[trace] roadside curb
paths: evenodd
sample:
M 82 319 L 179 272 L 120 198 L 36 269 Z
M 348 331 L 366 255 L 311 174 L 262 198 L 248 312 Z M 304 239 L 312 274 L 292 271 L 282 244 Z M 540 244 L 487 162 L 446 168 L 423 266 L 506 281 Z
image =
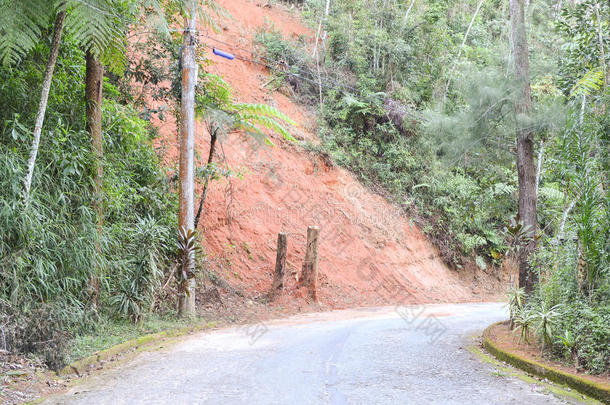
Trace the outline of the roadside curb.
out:
M 507 321 L 501 321 L 488 326 L 483 333 L 483 344 L 484 348 L 498 359 L 512 365 L 529 373 L 552 381 L 561 384 L 566 385 L 582 393 L 598 400 L 606 404 L 610 404 L 610 386 L 605 386 L 568 373 L 520 356 L 514 353 L 508 352 L 496 345 L 490 335 L 492 328 Z
M 175 338 L 215 327 L 218 322 L 202 322 L 194 325 L 178 329 L 174 329 L 151 334 L 144 335 L 118 344 L 97 352 L 90 356 L 78 360 L 66 366 L 57 372 L 57 376 L 65 376 L 71 374 L 76 374 L 80 377 L 86 372 L 89 367 L 101 362 L 106 361 L 116 356 L 125 354 L 132 349 L 137 350 L 143 349 L 170 338 Z

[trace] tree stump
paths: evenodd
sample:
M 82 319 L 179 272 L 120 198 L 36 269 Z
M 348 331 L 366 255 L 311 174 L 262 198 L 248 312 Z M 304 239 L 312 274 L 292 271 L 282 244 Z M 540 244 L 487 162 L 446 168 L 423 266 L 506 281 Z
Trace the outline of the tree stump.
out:
M 278 233 L 277 248 L 276 263 L 275 267 L 274 278 L 270 295 L 273 296 L 280 292 L 284 289 L 285 275 L 286 263 L 287 241 L 287 233 Z
M 307 288 L 310 298 L 317 302 L 317 290 L 318 268 L 318 251 L 319 231 L 319 227 L 313 226 L 309 226 L 307 232 L 307 239 L 306 252 L 302 270 L 301 284 Z

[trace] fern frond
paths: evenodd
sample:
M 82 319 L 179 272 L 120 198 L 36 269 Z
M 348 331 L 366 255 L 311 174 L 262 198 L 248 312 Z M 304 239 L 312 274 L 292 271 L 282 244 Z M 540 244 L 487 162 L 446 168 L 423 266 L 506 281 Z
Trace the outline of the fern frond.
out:
M 48 26 L 50 19 L 56 10 L 54 6 L 49 6 L 49 0 L 0 0 L 0 63 L 4 65 L 15 64 L 19 62 L 21 58 L 34 48 L 39 41 L 42 34 L 42 30 Z
M 66 21 L 66 30 L 71 33 L 74 39 L 93 54 L 104 62 L 114 73 L 122 73 L 127 63 L 125 55 L 126 43 L 126 33 L 129 21 L 126 16 L 119 14 L 116 10 L 121 10 L 120 4 L 115 0 L 65 0 L 70 12 Z
M 574 98 L 581 96 L 588 96 L 597 91 L 603 86 L 604 80 L 604 70 L 600 67 L 587 72 L 581 79 L 579 79 L 573 87 L 570 92 L 570 96 Z
M 241 130 L 261 139 L 270 146 L 274 146 L 273 142 L 271 141 L 261 129 L 251 122 L 247 121 L 235 121 L 233 128 L 236 130 Z
M 112 72 L 119 75 L 123 74 L 128 63 L 127 54 L 127 45 L 125 41 L 116 39 L 109 43 L 102 57 L 102 63 Z
M 246 121 L 252 123 L 252 124 L 261 126 L 265 128 L 273 131 L 281 135 L 285 139 L 293 141 L 297 140 L 281 125 L 275 120 L 266 116 L 254 114 L 241 114 L 241 113 L 237 115 L 239 121 Z
M 277 109 L 268 105 L 264 104 L 254 103 L 244 103 L 242 104 L 236 104 L 232 106 L 235 112 L 242 114 L 244 113 L 249 114 L 260 116 L 265 116 L 267 117 L 281 120 L 288 124 L 293 125 L 297 125 L 294 121 Z
M 539 195 L 545 199 L 555 201 L 559 203 L 565 200 L 566 197 L 564 193 L 558 189 L 554 187 L 548 186 L 544 186 L 546 187 L 540 187 L 539 191 Z

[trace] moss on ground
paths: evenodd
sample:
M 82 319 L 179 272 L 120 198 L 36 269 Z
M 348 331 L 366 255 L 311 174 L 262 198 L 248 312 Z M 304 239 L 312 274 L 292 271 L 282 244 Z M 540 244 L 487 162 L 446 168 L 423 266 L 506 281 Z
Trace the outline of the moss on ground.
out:
M 487 328 L 483 334 L 483 345 L 485 349 L 499 360 L 525 371 L 526 372 L 572 388 L 588 396 L 596 399 L 606 404 L 610 404 L 610 387 L 586 379 L 582 377 L 570 374 L 566 372 L 518 355 L 518 354 L 506 351 L 498 346 L 491 337 L 490 331 L 497 323 Z

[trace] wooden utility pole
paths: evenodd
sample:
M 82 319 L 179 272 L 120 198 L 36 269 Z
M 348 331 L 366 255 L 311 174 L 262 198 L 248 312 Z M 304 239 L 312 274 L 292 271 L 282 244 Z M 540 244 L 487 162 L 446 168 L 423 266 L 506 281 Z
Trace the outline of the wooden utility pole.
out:
M 85 89 L 86 103 L 86 119 L 87 129 L 91 137 L 94 160 L 94 189 L 93 204 L 97 217 L 97 228 L 98 236 L 100 240 L 103 232 L 103 192 L 102 187 L 103 169 L 102 165 L 103 157 L 102 116 L 102 95 L 104 68 L 98 58 L 94 56 L 91 52 L 86 51 L 86 85 Z M 90 283 L 93 293 L 92 302 L 95 307 L 99 298 L 100 288 L 100 283 L 99 279 L 100 271 L 98 262 L 91 278 Z M 101 258 L 101 246 L 99 240 L 95 246 L 98 254 Z
M 196 40 L 195 36 L 197 20 L 196 1 L 192 0 L 190 9 L 190 13 L 183 36 L 183 44 L 181 53 L 182 67 L 182 85 L 180 139 L 180 150 L 179 173 L 180 177 L 179 194 L 179 227 L 187 231 L 194 229 L 194 145 L 195 123 L 195 89 L 198 72 L 198 65 L 196 61 Z M 179 292 L 179 315 L 195 315 L 195 277 L 187 280 L 186 288 Z M 194 256 L 189 259 L 194 261 Z
M 282 291 L 284 287 L 285 274 L 286 264 L 287 240 L 287 233 L 278 233 L 277 247 L 276 262 L 274 275 L 274 279 L 271 290 L 270 295 L 273 296 L 277 293 Z
M 529 257 L 535 251 L 537 243 L 535 237 L 537 227 L 536 188 L 536 167 L 534 163 L 534 133 L 531 127 L 524 126 L 524 116 L 530 114 L 532 107 L 531 90 L 529 74 L 529 58 L 524 13 L 524 0 L 510 0 L 511 22 L 511 35 L 513 44 L 514 70 L 515 79 L 518 89 L 515 105 L 515 112 L 517 119 L 517 163 L 519 190 L 518 205 L 519 218 L 524 227 L 524 240 L 520 241 L 519 256 L 519 287 L 525 289 L 526 293 L 532 293 L 538 280 L 537 275 L 529 264 Z
M 310 298 L 316 302 L 318 299 L 317 295 L 318 265 L 318 252 L 319 232 L 319 228 L 315 226 L 309 226 L 307 232 L 307 241 L 305 259 L 303 264 L 301 282 L 308 290 Z

